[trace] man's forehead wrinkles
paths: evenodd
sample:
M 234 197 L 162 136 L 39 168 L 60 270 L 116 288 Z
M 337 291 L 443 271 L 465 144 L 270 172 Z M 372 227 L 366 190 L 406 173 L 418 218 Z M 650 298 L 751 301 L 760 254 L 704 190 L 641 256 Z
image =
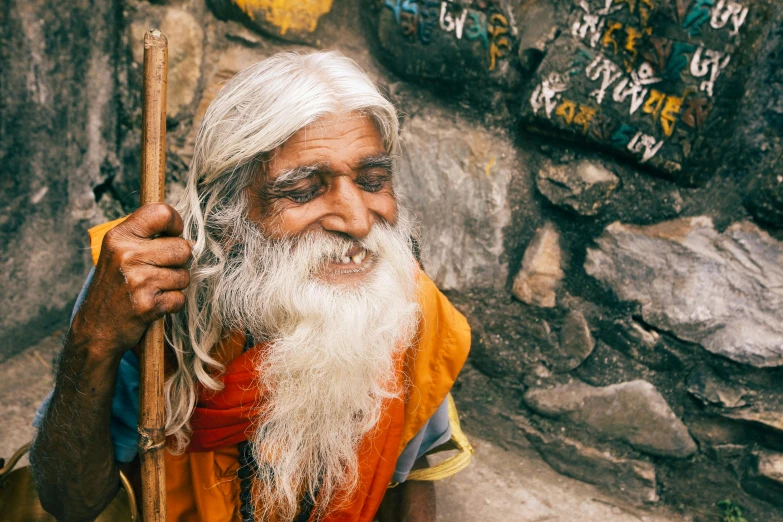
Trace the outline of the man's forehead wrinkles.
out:
M 371 138 L 378 131 L 374 127 L 370 130 L 361 124 L 361 119 L 356 126 L 340 134 L 336 134 L 332 132 L 332 125 L 327 126 L 321 125 L 313 127 L 305 127 L 295 134 L 288 140 L 287 145 L 306 146 L 311 143 L 316 142 L 346 141 L 356 134 L 360 134 L 360 136 L 353 138 L 352 141 L 356 141 L 367 138 Z

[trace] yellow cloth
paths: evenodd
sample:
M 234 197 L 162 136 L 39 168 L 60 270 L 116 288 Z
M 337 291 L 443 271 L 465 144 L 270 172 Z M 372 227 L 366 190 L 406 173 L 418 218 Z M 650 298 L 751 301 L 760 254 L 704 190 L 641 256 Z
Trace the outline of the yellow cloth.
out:
M 88 232 L 90 240 L 92 261 L 96 265 L 97 265 L 101 249 L 103 239 L 107 232 L 126 220 L 128 216 L 124 216 L 115 220 L 95 226 L 89 229 Z

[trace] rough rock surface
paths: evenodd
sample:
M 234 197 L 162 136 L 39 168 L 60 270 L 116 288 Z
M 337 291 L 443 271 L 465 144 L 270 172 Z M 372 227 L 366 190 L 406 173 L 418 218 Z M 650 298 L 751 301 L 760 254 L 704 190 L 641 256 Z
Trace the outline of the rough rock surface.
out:
M 116 82 L 114 68 L 122 35 L 115 21 L 120 17 L 117 3 L 107 2 L 95 3 L 78 0 L 70 3 L 67 9 L 52 8 L 50 4 L 31 2 L 11 2 L 4 7 L 0 29 L 0 67 L 2 71 L 0 143 L 1 176 L 0 207 L 0 360 L 33 343 L 63 324 L 82 283 L 89 261 L 84 230 L 102 220 L 93 190 L 118 170 L 117 148 L 119 124 L 115 96 Z
M 758 176 L 750 185 L 750 189 L 746 199 L 746 205 L 754 216 L 762 222 L 767 223 L 777 228 L 783 228 L 783 175 L 780 168 L 783 163 L 783 158 L 779 158 L 771 167 L 762 172 Z
M 764 404 L 762 405 L 755 405 L 743 408 L 721 410 L 720 415 L 728 418 L 742 421 L 769 429 L 774 430 L 778 436 L 783 435 L 783 408 L 770 404 Z
M 620 299 L 639 303 L 645 321 L 682 339 L 698 343 L 711 352 L 739 362 L 761 367 L 783 365 L 783 242 L 777 241 L 750 222 L 735 223 L 722 233 L 717 232 L 707 216 L 680 219 L 644 227 L 616 223 L 610 224 L 596 241 L 598 248 L 588 249 L 585 270 L 615 292 Z
M 653 385 L 645 381 L 637 380 L 604 387 L 595 387 L 576 381 L 551 388 L 533 388 L 524 394 L 525 403 L 540 414 L 557 417 L 564 416 L 574 422 L 585 424 L 607 438 L 624 440 L 638 450 L 654 455 L 680 458 L 687 457 L 696 452 L 697 448 L 686 427 L 674 413 L 666 401 Z
M 783 506 L 783 453 L 779 453 L 756 448 L 749 455 L 745 477 L 741 480 L 743 487 L 755 495 L 779 506 Z
M 152 27 L 156 27 L 167 37 L 169 49 L 167 95 L 167 119 L 176 121 L 189 113 L 188 109 L 194 104 L 201 75 L 204 41 L 204 31 L 194 16 L 185 10 L 171 7 L 145 16 L 140 20 L 135 20 L 130 24 L 131 42 L 142 42 L 145 32 Z M 143 62 L 143 45 L 132 45 L 133 61 L 140 72 Z
M 689 377 L 687 384 L 689 392 L 706 404 L 714 404 L 724 408 L 736 408 L 746 405 L 746 401 L 743 398 L 747 391 L 737 386 L 722 382 L 712 373 L 703 368 L 696 368 Z
M 510 178 L 521 168 L 513 147 L 506 137 L 474 127 L 460 125 L 446 114 L 432 113 L 423 117 L 414 116 L 404 124 L 401 133 L 404 149 L 398 184 L 398 192 L 419 222 L 427 224 L 422 230 L 424 242 L 423 263 L 428 274 L 443 289 L 466 289 L 473 286 L 503 288 L 507 277 L 507 265 L 499 260 L 503 250 L 502 230 L 510 221 L 508 191 Z
M 609 452 L 586 446 L 578 441 L 566 437 L 550 438 L 533 429 L 527 431 L 527 436 L 546 462 L 560 473 L 590 483 L 600 485 L 607 490 L 616 492 L 620 496 L 634 503 L 649 503 L 659 501 L 656 489 L 656 474 L 654 465 L 645 461 L 615 456 Z
M 549 161 L 545 162 L 539 170 L 536 177 L 537 188 L 549 201 L 558 206 L 569 209 L 581 215 L 588 216 L 596 215 L 620 182 L 619 178 L 604 166 L 596 162 L 588 160 L 582 160 L 566 164 L 555 164 Z
M 595 347 L 595 341 L 592 336 L 589 326 L 583 314 L 577 310 L 572 310 L 567 313 L 563 320 L 559 335 L 559 342 L 554 371 L 569 371 L 578 367 L 583 361 L 589 357 Z
M 553 223 L 549 222 L 539 229 L 525 251 L 521 269 L 515 277 L 512 290 L 515 296 L 525 303 L 541 307 L 550 308 L 554 307 L 556 303 L 556 292 L 564 275 L 561 265 L 562 261 L 562 254 L 560 244 L 560 235 Z

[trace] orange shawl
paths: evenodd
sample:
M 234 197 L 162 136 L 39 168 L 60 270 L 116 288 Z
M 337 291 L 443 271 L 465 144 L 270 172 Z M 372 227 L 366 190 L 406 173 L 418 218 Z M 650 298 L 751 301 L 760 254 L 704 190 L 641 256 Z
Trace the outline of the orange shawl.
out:
M 470 347 L 470 330 L 465 319 L 424 273 L 419 272 L 418 295 L 422 313 L 416 341 L 400 362 L 398 378 L 408 382 L 406 397 L 387 401 L 378 425 L 365 437 L 360 446 L 359 487 L 353 493 L 349 503 L 331 511 L 324 522 L 371 522 L 389 485 L 399 456 L 407 444 L 422 428 L 446 398 L 464 363 Z M 227 522 L 239 520 L 238 443 L 246 439 L 257 391 L 252 377 L 251 350 L 243 354 L 244 335 L 233 335 L 223 341 L 216 352 L 226 367 L 224 378 L 225 388 L 219 394 L 201 394 L 192 422 L 193 434 L 191 445 L 186 453 L 179 455 L 166 454 L 166 476 L 168 520 L 179 522 Z M 103 236 L 122 219 L 90 229 L 93 257 L 97 261 Z

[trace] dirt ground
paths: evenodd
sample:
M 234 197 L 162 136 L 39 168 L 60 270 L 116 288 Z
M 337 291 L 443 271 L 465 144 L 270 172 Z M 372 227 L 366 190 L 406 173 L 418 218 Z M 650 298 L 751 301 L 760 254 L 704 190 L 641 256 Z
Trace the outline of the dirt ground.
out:
M 643 510 L 630 506 L 601 492 L 593 486 L 562 476 L 545 464 L 534 450 L 507 451 L 485 440 L 471 437 L 476 453 L 472 465 L 457 476 L 437 484 L 439 522 L 501 521 L 518 522 L 684 522 L 690 520 L 660 507 Z M 14 451 L 32 438 L 34 433 L 31 423 L 35 410 L 52 385 L 51 363 L 60 346 L 60 333 L 0 364 L 0 457 L 8 458 Z

